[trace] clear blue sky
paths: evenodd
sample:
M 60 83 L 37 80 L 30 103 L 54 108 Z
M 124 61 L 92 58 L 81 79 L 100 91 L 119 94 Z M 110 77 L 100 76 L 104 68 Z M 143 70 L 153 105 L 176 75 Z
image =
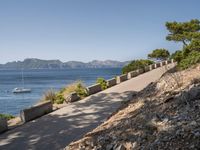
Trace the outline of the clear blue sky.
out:
M 167 48 L 172 52 L 180 48 L 182 45 L 175 43 L 166 41 L 164 37 L 168 34 L 165 25 L 165 21 L 187 21 L 194 18 L 199 19 L 200 17 L 200 1 L 198 0 L 183 1 L 179 0 L 122 0 L 22 0 L 1 0 L 0 3 L 0 63 L 4 63 L 8 61 L 19 60 L 26 58 L 57 59 L 64 61 L 76 60 L 86 62 L 95 59 L 102 60 L 111 59 L 123 61 L 140 58 L 145 58 L 150 51 L 157 48 Z

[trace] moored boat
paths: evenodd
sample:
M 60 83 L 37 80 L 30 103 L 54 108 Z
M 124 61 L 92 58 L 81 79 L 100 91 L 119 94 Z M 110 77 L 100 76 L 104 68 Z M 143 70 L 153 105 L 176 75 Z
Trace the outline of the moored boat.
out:
M 18 93 L 30 93 L 31 91 L 31 89 L 19 88 L 14 88 L 12 92 L 17 94 Z

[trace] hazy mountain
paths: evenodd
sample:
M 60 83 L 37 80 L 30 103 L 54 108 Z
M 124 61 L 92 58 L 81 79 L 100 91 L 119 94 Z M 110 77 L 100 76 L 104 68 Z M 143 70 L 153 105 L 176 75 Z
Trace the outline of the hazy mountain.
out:
M 124 62 L 109 60 L 104 61 L 94 60 L 90 62 L 87 63 L 76 61 L 61 62 L 60 60 L 44 60 L 32 58 L 28 58 L 23 61 L 17 61 L 9 62 L 5 64 L 0 64 L 0 69 L 22 69 L 20 68 L 28 69 L 58 69 L 82 68 L 120 68 L 129 63 L 127 62 L 129 61 Z

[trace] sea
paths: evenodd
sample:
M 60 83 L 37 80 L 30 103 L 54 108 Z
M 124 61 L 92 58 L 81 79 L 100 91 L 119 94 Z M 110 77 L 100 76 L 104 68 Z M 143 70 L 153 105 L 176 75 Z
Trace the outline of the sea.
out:
M 21 70 L 0 70 L 0 113 L 9 114 L 15 115 L 15 116 L 19 115 L 20 111 L 31 106 L 35 104 L 40 100 L 42 96 L 47 90 L 52 89 L 56 91 L 78 80 L 82 80 L 86 87 L 95 83 L 98 77 L 102 77 L 106 79 L 109 79 L 121 74 L 121 68 L 108 68 L 106 69 L 57 69 L 53 70 L 49 69 L 43 69 L 25 70 L 23 71 L 24 77 L 24 87 L 32 89 L 31 93 L 15 94 L 11 91 L 17 87 L 22 87 L 22 74 Z

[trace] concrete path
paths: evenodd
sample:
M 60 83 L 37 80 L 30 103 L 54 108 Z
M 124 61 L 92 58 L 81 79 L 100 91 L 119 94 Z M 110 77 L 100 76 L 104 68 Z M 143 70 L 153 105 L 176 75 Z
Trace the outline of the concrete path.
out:
M 71 142 L 80 138 L 86 133 L 90 131 L 96 127 L 100 124 L 113 112 L 120 106 L 121 102 L 130 99 L 133 92 L 142 90 L 145 87 L 150 83 L 155 81 L 160 78 L 162 74 L 166 71 L 166 67 L 162 67 L 157 69 L 156 69 L 138 76 L 138 77 L 132 79 L 106 90 L 88 97 L 85 99 L 74 103 L 40 118 L 30 122 L 24 125 L 0 135 L 0 150 L 6 149 L 7 150 L 25 150 L 29 149 L 46 150 L 54 150 L 61 149 L 68 145 Z M 173 67 L 172 63 L 171 65 L 167 67 Z

